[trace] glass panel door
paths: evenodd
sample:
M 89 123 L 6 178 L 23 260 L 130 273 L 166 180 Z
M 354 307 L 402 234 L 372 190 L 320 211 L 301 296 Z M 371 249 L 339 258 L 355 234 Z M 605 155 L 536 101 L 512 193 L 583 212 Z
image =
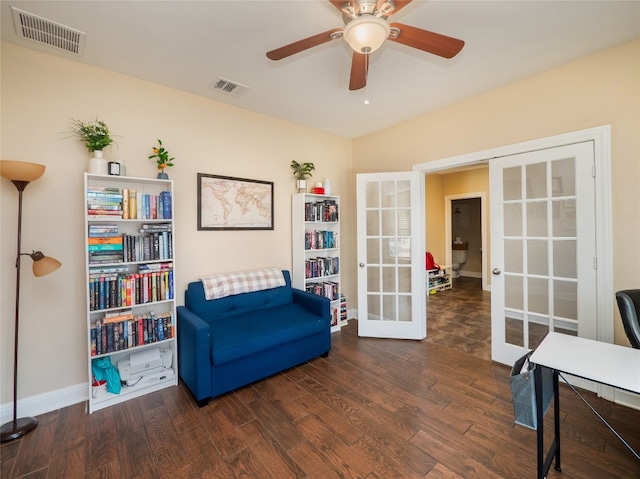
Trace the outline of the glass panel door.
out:
M 594 184 L 592 173 L 593 151 L 592 143 L 588 142 L 496 159 L 490 162 L 491 184 L 498 187 L 491 190 L 493 279 L 492 284 L 492 355 L 494 360 L 511 364 L 528 350 L 535 349 L 549 331 L 586 337 L 595 337 L 595 237 Z
M 426 335 L 426 306 L 424 286 L 424 259 L 423 234 L 424 229 L 420 206 L 423 202 L 423 190 L 420 171 L 400 173 L 362 174 L 357 176 L 358 266 L 358 315 L 359 335 L 365 336 L 414 339 L 423 339 Z

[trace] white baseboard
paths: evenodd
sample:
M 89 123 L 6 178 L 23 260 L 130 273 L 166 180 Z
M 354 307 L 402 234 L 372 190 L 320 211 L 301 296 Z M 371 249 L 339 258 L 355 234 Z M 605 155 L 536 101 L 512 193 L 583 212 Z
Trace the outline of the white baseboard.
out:
M 462 270 L 460 272 L 460 276 L 467 277 L 477 278 L 481 279 L 482 277 L 482 272 L 478 272 Z
M 618 389 L 616 389 L 614 393 L 614 402 L 621 405 L 638 410 L 640 410 L 640 395 Z
M 88 395 L 89 387 L 88 383 L 79 384 L 18 400 L 17 409 L 17 417 L 36 416 L 88 400 Z M 2 424 L 13 420 L 13 403 L 5 403 L 0 406 L 0 420 Z

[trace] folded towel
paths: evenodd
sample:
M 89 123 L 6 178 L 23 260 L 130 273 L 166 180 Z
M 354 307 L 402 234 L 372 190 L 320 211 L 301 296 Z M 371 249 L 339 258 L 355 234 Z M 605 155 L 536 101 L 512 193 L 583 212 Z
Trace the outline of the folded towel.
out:
M 201 278 L 207 300 L 217 299 L 237 294 L 275 288 L 286 285 L 283 273 L 279 268 L 268 268 L 241 272 L 223 273 L 214 274 Z

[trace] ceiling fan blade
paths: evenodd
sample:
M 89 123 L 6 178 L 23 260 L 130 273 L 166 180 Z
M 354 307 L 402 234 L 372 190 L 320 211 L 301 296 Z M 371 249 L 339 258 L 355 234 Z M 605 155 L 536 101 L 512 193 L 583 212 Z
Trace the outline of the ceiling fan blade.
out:
M 369 59 L 369 55 L 360 53 L 353 51 L 349 90 L 357 90 L 366 87 Z
M 461 40 L 418 28 L 398 23 L 391 23 L 392 33 L 388 39 L 392 41 L 425 51 L 445 58 L 451 58 L 458 54 L 463 47 L 465 43 Z M 394 39 L 393 29 L 399 30 L 399 34 Z
M 332 34 L 343 31 L 343 28 L 336 28 L 307 38 L 306 38 L 271 51 L 267 52 L 267 57 L 272 60 L 279 60 L 300 52 L 327 42 L 339 37 L 332 37 Z
M 393 0 L 394 8 L 394 9 L 387 13 L 385 14 L 391 16 L 392 15 L 396 13 L 410 3 L 411 3 L 412 0 Z M 379 0 L 377 4 L 377 9 L 379 10 L 383 9 L 385 4 L 390 2 L 387 0 Z

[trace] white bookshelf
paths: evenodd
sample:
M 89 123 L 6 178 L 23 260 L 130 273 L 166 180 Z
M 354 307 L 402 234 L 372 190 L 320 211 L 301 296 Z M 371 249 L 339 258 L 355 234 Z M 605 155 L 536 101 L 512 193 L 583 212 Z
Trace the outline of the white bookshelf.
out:
M 292 284 L 295 288 L 320 294 L 331 298 L 332 332 L 339 331 L 341 326 L 346 322 L 346 318 L 341 314 L 340 247 L 340 200 L 338 196 L 301 193 L 292 195 Z M 309 216 L 309 211 L 325 211 L 331 205 L 335 205 L 335 215 L 328 214 L 324 215 L 318 214 L 313 218 Z M 342 310 L 347 307 L 343 303 Z
M 86 310 L 89 393 L 88 409 L 89 413 L 171 386 L 178 385 L 175 271 L 175 243 L 173 182 L 168 180 L 101 175 L 84 173 L 84 212 L 86 295 Z M 92 394 L 92 363 L 94 359 L 108 358 L 118 371 L 118 362 L 136 353 L 151 354 L 156 347 L 164 359 L 171 357 L 168 367 L 154 368 L 152 374 L 130 380 L 128 385 L 123 383 L 119 394 L 108 392 L 97 397 Z M 89 230 L 102 225 L 115 225 L 119 236 L 126 234 L 133 238 L 129 244 L 130 250 L 135 251 L 138 242 L 137 257 L 122 257 L 122 261 L 95 263 L 89 252 Z M 120 190 L 136 191 L 135 217 L 124 219 L 116 215 L 112 218 L 88 214 L 88 191 L 93 188 L 116 188 Z M 126 334 L 121 341 L 105 348 L 97 345 L 97 339 L 103 336 L 96 331 L 97 322 L 104 323 L 106 316 L 130 312 L 133 316 L 122 329 Z M 169 217 L 156 213 L 162 219 L 154 218 L 142 211 L 141 195 L 148 195 L 145 199 L 159 196 L 161 192 L 169 192 L 171 197 Z M 103 303 L 99 298 L 100 293 L 95 293 L 96 278 L 102 275 L 114 281 L 109 300 L 106 287 Z M 134 287 L 131 300 L 121 299 L 127 296 L 127 287 L 132 281 L 139 286 L 137 296 Z M 139 329 L 146 319 L 148 334 L 146 344 Z M 144 253 L 144 237 L 148 237 L 147 244 L 152 248 Z M 153 229 L 164 229 L 167 233 L 153 235 Z M 148 230 L 142 230 L 145 224 Z

